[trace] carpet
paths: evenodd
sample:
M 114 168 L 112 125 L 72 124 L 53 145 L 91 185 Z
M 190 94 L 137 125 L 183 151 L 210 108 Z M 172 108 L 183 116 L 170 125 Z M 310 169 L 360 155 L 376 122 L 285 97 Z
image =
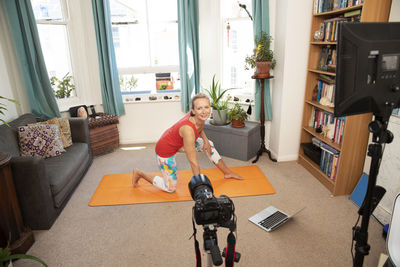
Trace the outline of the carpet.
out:
M 132 187 L 132 174 L 112 174 L 103 176 L 103 177 L 89 203 L 89 206 L 128 205 L 126 204 L 152 203 L 182 201 L 192 200 L 188 187 L 188 184 L 192 176 L 192 170 L 182 170 L 178 172 L 178 183 L 176 192 L 171 194 L 160 190 L 143 179 L 140 179 L 138 187 Z M 221 171 L 216 168 L 210 169 L 203 169 L 202 173 L 206 175 L 211 181 L 214 191 L 214 196 L 226 195 L 230 197 L 250 196 L 259 195 L 274 194 L 275 190 L 259 168 L 260 167 L 254 166 L 233 167 L 229 168 L 244 178 L 243 180 L 231 179 L 225 179 Z M 152 172 L 152 174 L 160 175 L 160 172 Z

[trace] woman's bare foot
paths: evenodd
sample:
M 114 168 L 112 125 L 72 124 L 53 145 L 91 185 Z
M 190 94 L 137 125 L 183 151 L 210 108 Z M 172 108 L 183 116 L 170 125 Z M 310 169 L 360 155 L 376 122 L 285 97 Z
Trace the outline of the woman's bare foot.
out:
M 234 179 L 243 180 L 243 177 L 239 176 L 239 175 L 233 172 L 226 174 L 224 174 L 224 178 L 229 179 Z
M 140 174 L 140 170 L 139 170 L 135 168 L 134 168 L 132 176 L 132 183 L 134 187 L 135 187 L 139 186 L 138 182 L 141 177 Z

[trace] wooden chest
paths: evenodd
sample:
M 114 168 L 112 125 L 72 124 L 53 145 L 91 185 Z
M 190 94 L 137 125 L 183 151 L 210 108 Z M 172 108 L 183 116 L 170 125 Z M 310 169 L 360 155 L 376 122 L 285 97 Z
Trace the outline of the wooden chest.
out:
M 90 136 L 90 140 L 93 156 L 114 150 L 114 149 L 118 148 L 119 144 L 119 134 L 117 124 L 110 124 L 103 126 L 89 129 Z

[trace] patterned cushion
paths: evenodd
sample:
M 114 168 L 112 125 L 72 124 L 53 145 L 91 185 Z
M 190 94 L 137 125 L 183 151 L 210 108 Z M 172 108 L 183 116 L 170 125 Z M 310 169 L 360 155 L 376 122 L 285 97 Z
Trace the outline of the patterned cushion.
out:
M 54 118 L 49 120 L 31 124 L 28 124 L 28 126 L 43 125 L 50 124 L 54 124 L 58 126 L 60 134 L 60 137 L 62 141 L 63 148 L 66 148 L 72 145 L 72 140 L 69 122 L 68 118 Z
M 63 144 L 64 148 L 68 147 L 72 145 L 72 140 L 70 126 L 68 118 L 53 118 L 53 119 L 46 121 L 50 124 L 52 124 L 54 123 L 58 125 L 60 130 L 61 137 Z
M 18 132 L 21 156 L 37 156 L 45 158 L 56 156 L 60 155 L 64 151 L 61 140 L 60 141 L 58 126 L 52 124 L 47 125 L 25 126 L 18 127 Z

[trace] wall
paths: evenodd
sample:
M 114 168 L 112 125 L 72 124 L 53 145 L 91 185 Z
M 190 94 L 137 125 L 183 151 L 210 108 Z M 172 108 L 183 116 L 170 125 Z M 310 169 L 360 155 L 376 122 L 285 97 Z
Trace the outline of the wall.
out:
M 271 127 L 270 148 L 272 155 L 279 161 L 297 160 L 298 154 L 303 104 L 305 85 L 309 38 L 310 34 L 311 22 L 312 0 L 303 1 L 287 0 L 277 1 L 276 12 L 275 45 L 275 53 L 277 57 L 278 64 L 274 73 L 275 77 L 273 80 L 274 85 L 273 98 L 273 119 Z

